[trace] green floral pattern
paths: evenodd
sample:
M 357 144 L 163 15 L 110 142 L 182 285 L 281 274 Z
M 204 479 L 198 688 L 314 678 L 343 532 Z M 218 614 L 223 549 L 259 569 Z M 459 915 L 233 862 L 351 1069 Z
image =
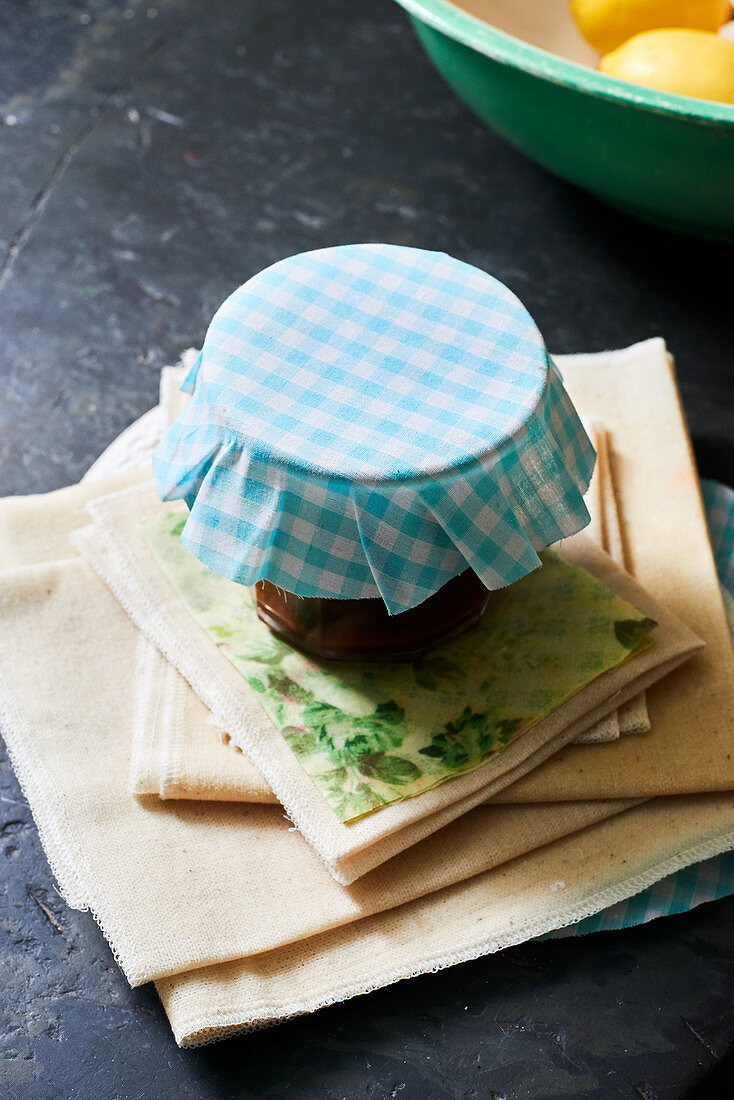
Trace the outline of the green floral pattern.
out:
M 141 532 L 155 558 L 192 615 L 244 677 L 310 778 L 342 822 L 352 821 L 379 808 L 420 793 L 473 768 L 501 750 L 579 690 L 647 644 L 655 624 L 585 571 L 548 550 L 543 555 L 544 566 L 494 596 L 479 626 L 416 662 L 373 664 L 321 662 L 298 651 L 275 637 L 257 617 L 253 592 L 212 572 L 185 549 L 180 539 L 185 514 L 178 508 L 142 522 Z

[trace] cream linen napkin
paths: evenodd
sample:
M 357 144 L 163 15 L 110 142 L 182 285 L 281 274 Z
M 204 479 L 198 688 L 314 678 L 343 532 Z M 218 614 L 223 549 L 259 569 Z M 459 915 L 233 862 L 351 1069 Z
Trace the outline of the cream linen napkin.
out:
M 609 434 L 601 421 L 586 422 L 585 426 L 597 454 L 595 470 L 585 499 L 592 520 L 584 533 L 605 550 L 620 568 L 627 568 L 620 535 L 619 504 L 613 481 L 609 452 L 610 445 Z M 574 743 L 584 744 L 615 740 L 622 734 L 646 732 L 650 729 L 644 692 L 613 712 L 595 726 L 578 737 Z
M 265 715 L 249 685 L 212 640 L 195 622 L 147 549 L 139 531 L 139 521 L 167 507 L 160 503 L 151 484 L 139 486 L 89 502 L 93 525 L 74 534 L 75 543 L 127 610 L 138 627 L 179 670 L 214 716 L 215 722 L 229 733 L 269 784 L 293 822 L 341 884 L 348 884 L 481 802 L 533 767 L 618 705 L 661 677 L 694 652 L 701 643 L 686 628 L 654 601 L 587 540 L 568 540 L 567 554 L 659 624 L 654 633 L 654 644 L 615 669 L 597 678 L 486 763 L 433 789 L 347 825 L 341 823 L 314 786 L 279 733 Z
M 1 500 L 2 518 L 0 525 L 0 568 L 7 569 L 54 560 L 75 559 L 79 556 L 69 540 L 71 533 L 79 527 L 88 525 L 89 517 L 85 508 L 90 499 L 99 494 L 100 489 L 74 485 L 48 494 L 5 498 Z M 107 477 L 103 485 L 112 492 L 150 478 L 150 467 L 135 469 Z
M 433 895 L 339 929 L 254 958 L 197 970 L 155 983 L 179 1046 L 197 1046 L 255 1029 L 383 987 L 402 979 L 445 968 L 528 940 L 555 927 L 563 927 L 639 891 L 679 869 L 734 847 L 734 798 L 729 794 L 654 800 Z
M 609 554 L 609 548 L 606 542 L 604 516 L 605 492 L 610 473 L 608 464 L 604 462 L 606 439 L 606 431 L 600 421 L 586 422 L 584 426 L 597 454 L 595 468 L 585 498 L 590 517 L 590 523 L 584 531 L 585 535 Z M 619 713 L 615 708 L 605 717 L 575 739 L 574 744 L 590 744 L 615 740 L 620 736 Z M 624 569 L 624 562 L 610 554 L 617 565 Z
M 138 646 L 135 673 L 135 698 L 130 767 L 130 788 L 133 794 L 153 794 L 163 799 L 192 799 L 266 803 L 277 803 L 277 798 L 260 774 L 241 751 L 224 743 L 221 732 L 214 727 L 208 711 L 178 672 L 142 634 Z
M 138 633 L 120 605 L 79 558 L 20 567 L 0 573 L 0 723 L 58 885 L 71 906 L 91 909 L 131 984 L 273 949 L 434 891 L 625 808 L 629 803 L 531 807 L 530 812 L 483 806 L 347 890 L 337 884 L 300 835 L 292 830 L 279 807 L 223 803 L 163 802 L 158 799 L 134 799 L 127 789 Z M 32 539 L 24 538 L 29 558 L 37 557 Z M 4 506 L 0 504 L 0 531 L 3 527 Z
M 599 487 L 599 507 L 602 520 L 602 535 L 601 544 L 605 550 L 619 566 L 630 571 L 621 533 L 620 502 L 620 495 L 615 487 L 611 456 L 613 440 L 603 424 L 598 434 L 598 464 L 600 468 Z M 617 715 L 620 735 L 649 732 L 651 727 L 644 692 L 619 708 Z
M 673 679 L 647 692 L 651 729 L 646 735 L 594 746 L 594 767 L 589 767 L 591 748 L 572 745 L 497 796 L 497 800 L 515 802 L 621 797 L 630 792 L 653 795 L 716 790 L 734 787 L 734 755 L 731 738 L 734 727 L 734 660 L 716 570 L 706 526 L 698 478 L 678 394 L 672 362 L 661 339 L 655 339 L 602 355 L 557 357 L 566 387 L 582 416 L 602 418 L 613 442 L 610 458 L 615 487 L 621 503 L 621 537 L 629 569 L 639 582 L 706 641 L 706 650 Z

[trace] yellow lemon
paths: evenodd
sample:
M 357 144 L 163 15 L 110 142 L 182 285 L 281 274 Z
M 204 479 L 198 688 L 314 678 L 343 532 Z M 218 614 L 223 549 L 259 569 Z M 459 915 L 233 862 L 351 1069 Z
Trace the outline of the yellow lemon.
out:
M 682 27 L 710 31 L 715 31 L 732 16 L 730 0 L 570 0 L 570 10 L 580 32 L 589 43 L 602 54 L 608 53 L 628 39 L 642 32 L 658 28 Z
M 599 67 L 602 72 L 629 82 L 677 94 L 734 104 L 734 42 L 710 32 L 680 29 L 665 29 L 646 32 L 635 36 L 618 48 L 601 59 Z

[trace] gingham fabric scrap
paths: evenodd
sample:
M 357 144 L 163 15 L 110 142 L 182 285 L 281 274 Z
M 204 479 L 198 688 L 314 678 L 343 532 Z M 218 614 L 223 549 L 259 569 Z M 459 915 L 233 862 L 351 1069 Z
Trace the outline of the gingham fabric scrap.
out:
M 284 259 L 252 278 L 229 297 L 216 314 L 187 383 L 194 396 L 155 451 L 154 476 L 162 500 L 184 499 L 191 510 L 182 539 L 189 550 L 212 570 L 247 586 L 262 578 L 299 595 L 339 598 L 382 597 L 391 614 L 419 604 L 469 566 L 491 590 L 510 584 L 540 565 L 537 551 L 585 527 L 589 518 L 583 499 L 593 468 L 595 454 L 531 317 L 509 289 L 484 272 L 444 254 L 379 244 L 328 248 Z
M 705 902 L 718 899 L 734 893 L 734 852 L 728 852 L 685 868 L 666 877 L 647 889 L 578 922 L 540 938 L 560 938 L 632 927 L 662 917 L 686 912 Z
M 724 484 L 706 479 L 701 479 L 701 487 L 717 570 L 720 582 L 730 596 L 734 597 L 734 490 Z

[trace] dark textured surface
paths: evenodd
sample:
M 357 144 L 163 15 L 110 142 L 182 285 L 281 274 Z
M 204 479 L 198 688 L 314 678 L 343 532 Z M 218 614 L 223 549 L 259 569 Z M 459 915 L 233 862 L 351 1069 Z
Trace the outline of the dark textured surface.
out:
M 556 351 L 596 350 L 664 334 L 677 358 L 684 401 L 703 473 L 734 481 L 734 387 L 731 370 L 731 281 L 721 273 L 732 251 L 663 234 L 620 216 L 534 167 L 473 121 L 429 68 L 400 10 L 387 0 L 259 0 L 179 0 L 175 2 L 14 0 L 0 8 L 0 487 L 4 495 L 48 490 L 75 481 L 109 441 L 155 401 L 159 369 L 202 336 L 211 313 L 229 291 L 262 266 L 288 253 L 336 242 L 383 240 L 446 250 L 495 273 L 522 297 Z M 21 1100 L 293 1097 L 422 1100 L 575 1097 L 663 1100 L 690 1095 L 717 1096 L 732 1073 L 724 1055 L 734 1039 L 732 900 L 637 930 L 524 947 L 398 986 L 272 1030 L 196 1052 L 177 1051 L 153 990 L 128 990 L 90 916 L 70 911 L 57 895 L 25 802 L 4 757 L 0 765 L 0 1050 L 0 1096 Z

